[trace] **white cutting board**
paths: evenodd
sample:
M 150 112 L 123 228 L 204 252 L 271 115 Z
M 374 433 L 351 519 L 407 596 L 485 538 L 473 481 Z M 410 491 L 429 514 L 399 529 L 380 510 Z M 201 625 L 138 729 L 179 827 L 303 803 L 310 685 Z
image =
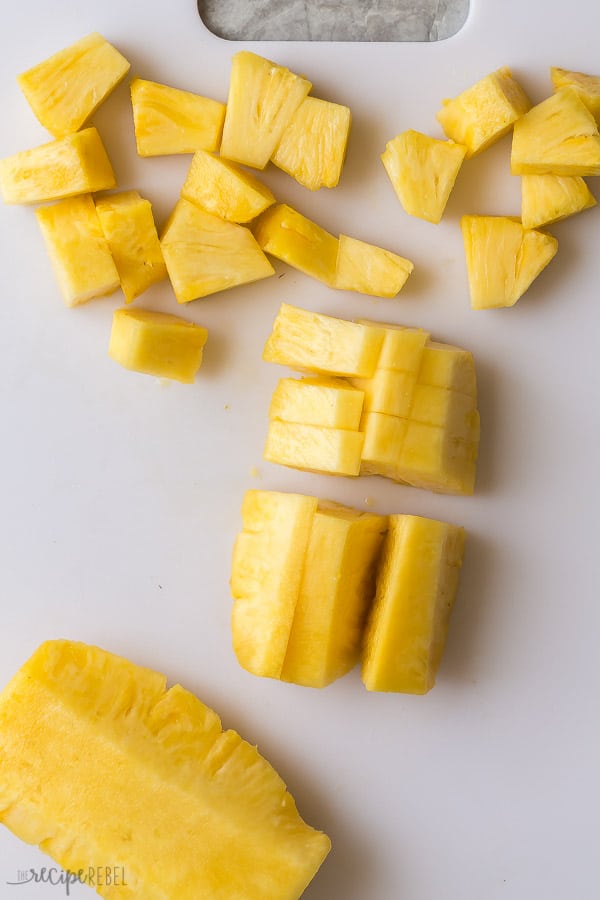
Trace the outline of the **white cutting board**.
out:
M 31 209 L 0 206 L 0 345 L 2 500 L 0 681 L 3 685 L 42 640 L 61 636 L 95 643 L 159 670 L 193 690 L 263 752 L 285 778 L 306 820 L 331 834 L 334 850 L 306 894 L 312 900 L 565 900 L 595 900 L 597 888 L 600 583 L 597 544 L 599 487 L 599 210 L 592 210 L 552 228 L 560 243 L 557 257 L 513 310 L 470 311 L 459 218 L 462 213 L 519 214 L 519 181 L 508 174 L 509 138 L 464 166 L 441 226 L 409 218 L 400 207 L 378 157 L 388 139 L 410 127 L 442 136 L 434 116 L 441 102 L 501 65 L 509 64 L 535 102 L 550 93 L 549 65 L 595 72 L 600 66 L 592 38 L 600 29 L 600 9 L 594 1 L 475 0 L 461 33 L 439 45 L 284 43 L 243 45 L 311 77 L 316 95 L 351 105 L 353 126 L 346 167 L 338 190 L 311 194 L 274 169 L 264 175 L 278 195 L 324 226 L 391 248 L 415 261 L 415 272 L 397 300 L 381 301 L 334 291 L 277 263 L 277 277 L 177 308 L 167 284 L 148 293 L 138 304 L 178 312 L 210 328 L 204 365 L 194 386 L 168 385 L 121 369 L 106 356 L 112 312 L 122 301 L 119 295 L 70 311 L 63 306 Z M 229 644 L 229 563 L 243 492 L 250 487 L 301 491 L 384 512 L 412 512 L 464 524 L 469 534 L 461 586 L 438 684 L 427 697 L 367 694 L 355 672 L 321 692 L 255 678 L 239 668 Z M 281 301 L 344 317 L 364 316 L 428 328 L 435 337 L 473 350 L 478 368 L 482 430 L 478 488 L 473 498 L 439 496 L 374 478 L 354 480 L 311 476 L 261 462 L 270 392 L 284 371 L 260 361 L 263 344 Z M 241 46 L 215 38 L 202 26 L 193 0 L 20 1 L 4 9 L 0 45 L 1 157 L 48 140 L 18 90 L 13 76 L 90 31 L 99 30 L 131 60 L 133 73 L 226 100 L 231 55 Z M 124 84 L 95 117 L 123 188 L 137 188 L 153 201 L 160 225 L 175 201 L 190 158 L 136 159 L 127 88 Z M 48 865 L 47 858 L 0 831 L 0 898 L 59 897 L 62 887 L 6 884 L 21 870 Z

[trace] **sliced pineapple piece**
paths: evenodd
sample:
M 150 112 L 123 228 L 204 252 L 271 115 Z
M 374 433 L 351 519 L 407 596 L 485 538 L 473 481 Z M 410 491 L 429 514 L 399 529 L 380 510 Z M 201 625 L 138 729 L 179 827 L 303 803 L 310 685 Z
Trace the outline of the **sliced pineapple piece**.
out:
M 476 400 L 473 396 L 449 388 L 422 384 L 417 384 L 413 395 L 410 416 L 411 421 L 435 426 L 443 429 L 451 437 L 467 439 L 472 439 L 474 423 L 477 417 Z
M 453 99 L 444 100 L 442 107 L 436 116 L 448 138 L 466 147 L 466 158 L 479 153 L 503 136 L 520 117 L 530 109 L 531 103 L 522 88 L 514 78 L 508 67 L 503 67 L 488 75 Z
M 600 137 L 594 117 L 573 88 L 565 87 L 535 106 L 514 125 L 511 155 L 511 172 L 516 175 L 535 174 L 576 175 L 583 176 L 600 174 Z
M 384 338 L 377 364 L 377 368 L 392 369 L 390 370 L 418 373 L 420 369 L 424 349 L 430 337 L 429 333 L 422 329 L 396 325 L 377 323 L 361 318 L 360 323 L 384 329 Z
M 389 531 L 383 548 L 375 601 L 367 627 L 363 655 L 362 676 L 366 689 L 373 691 L 395 691 L 419 694 L 427 693 L 434 685 L 445 646 L 450 615 L 454 604 L 463 556 L 465 533 L 463 528 L 442 522 L 411 515 L 391 515 L 389 519 Z
M 557 67 L 551 67 L 550 72 L 552 82 L 555 90 L 559 90 L 564 87 L 570 87 L 575 90 L 580 98 L 600 125 L 600 75 L 590 75 L 575 71 L 567 70 Z
M 259 217 L 254 227 L 254 233 L 259 244 L 263 250 L 306 274 L 319 280 L 331 287 L 335 287 L 338 246 L 338 239 L 287 205 L 279 204 L 268 209 Z
M 320 377 L 299 379 L 289 378 L 281 378 L 272 396 L 268 417 L 299 424 L 306 424 L 357 431 L 359 427 L 364 398 L 364 393 L 342 379 Z
M 205 328 L 174 315 L 139 309 L 118 309 L 114 311 L 109 348 L 110 357 L 124 367 L 131 370 L 184 383 L 192 383 L 202 362 L 203 348 L 209 335 Z
M 193 153 L 199 150 L 216 151 L 220 143 L 225 115 L 225 104 L 197 94 L 139 78 L 133 78 L 130 88 L 137 152 L 142 158 L 163 155 Z
M 0 160 L 0 192 L 6 204 L 34 204 L 112 188 L 116 185 L 114 173 L 99 134 L 95 128 L 90 128 Z
M 338 184 L 345 159 L 351 120 L 351 113 L 349 107 L 307 96 L 296 110 L 279 143 L 272 157 L 272 162 L 304 186 L 313 191 L 323 187 L 333 188 Z
M 432 492 L 456 494 L 468 496 L 474 493 L 479 440 L 479 414 L 474 410 L 465 425 L 465 436 L 456 437 L 446 428 L 409 420 L 396 460 L 394 479 Z
M 359 431 L 295 423 L 274 419 L 270 419 L 268 431 L 263 457 L 266 461 L 294 468 L 319 473 L 355 477 L 360 474 L 361 454 L 364 437 Z
M 129 62 L 108 42 L 99 33 L 91 33 L 20 75 L 16 79 L 39 122 L 58 139 L 78 131 L 126 75 L 130 67 Z
M 180 199 L 176 205 L 161 240 L 161 246 L 170 279 L 178 302 L 185 303 L 242 284 L 253 282 L 274 274 L 274 270 L 256 242 L 250 230 L 244 226 L 229 222 L 203 210 L 186 200 Z
M 579 176 L 565 176 L 546 174 L 544 175 L 523 175 L 521 180 L 522 196 L 521 218 L 524 228 L 537 228 L 560 220 L 596 205 L 596 201 L 583 178 Z
M 410 129 L 398 135 L 386 144 L 386 149 L 381 158 L 396 193 L 405 211 L 411 215 L 436 224 L 440 222 L 459 171 L 466 154 L 466 146 L 452 141 L 439 140 Z
M 366 412 L 362 418 L 360 428 L 364 435 L 364 441 L 361 453 L 361 474 L 370 475 L 380 475 L 399 481 L 397 473 L 397 465 L 399 454 L 403 444 L 408 425 L 408 419 L 375 412 Z
M 137 191 L 130 191 L 108 196 L 96 201 L 96 208 L 103 232 L 108 242 L 120 279 L 123 292 L 128 304 L 151 286 L 167 276 L 167 272 L 160 246 L 150 202 L 140 196 Z
M 558 243 L 553 236 L 539 231 L 524 228 L 518 220 L 500 216 L 479 216 L 470 215 L 461 217 L 461 227 L 464 241 L 471 305 L 473 309 L 483 309 L 513 306 L 557 253 Z
M 395 416 L 405 417 L 409 415 L 417 380 L 417 374 L 409 372 L 378 368 L 372 377 L 367 379 L 352 379 L 353 385 L 364 392 L 364 410 L 370 412 L 377 412 Z
M 120 278 L 103 231 L 91 195 L 86 195 L 66 199 L 54 205 L 37 208 L 36 215 L 66 306 L 72 307 L 96 298 L 112 293 L 119 288 Z
M 253 219 L 275 202 L 275 197 L 267 186 L 249 173 L 244 172 L 237 166 L 203 151 L 197 151 L 194 156 L 181 192 L 182 197 L 203 209 L 229 221 L 240 223 L 246 223 Z
M 433 341 L 429 341 L 422 353 L 422 358 L 418 376 L 419 385 L 439 387 L 466 394 L 476 400 L 477 394 L 476 374 L 474 359 L 472 353 L 463 349 L 444 343 Z
M 335 288 L 357 291 L 365 294 L 387 298 L 395 297 L 403 287 L 415 267 L 412 262 L 390 251 L 342 234 L 339 239 L 335 281 Z
M 261 755 L 232 731 L 223 732 L 218 715 L 177 684 L 167 692 L 164 676 L 95 647 L 68 641 L 49 641 L 42 645 L 12 679 L 0 697 L 0 756 L 2 760 L 2 783 L 0 787 L 0 819 L 21 839 L 39 845 L 69 872 L 118 865 L 123 867 L 127 884 L 98 886 L 100 896 L 125 899 L 130 897 L 228 900 L 242 896 L 251 900 L 299 899 L 331 847 L 328 837 L 304 824 L 281 778 Z
M 240 51 L 233 56 L 229 91 L 220 152 L 221 156 L 259 169 L 265 168 L 280 141 L 294 114 L 312 87 L 309 81 L 293 73 L 286 68 L 248 51 Z

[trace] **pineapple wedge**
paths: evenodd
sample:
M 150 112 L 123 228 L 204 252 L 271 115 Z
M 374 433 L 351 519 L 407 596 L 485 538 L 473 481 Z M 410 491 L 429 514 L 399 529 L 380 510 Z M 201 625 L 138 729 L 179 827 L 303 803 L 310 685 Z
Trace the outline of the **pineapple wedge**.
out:
M 269 418 L 300 424 L 308 424 L 324 427 L 358 431 L 363 407 L 364 393 L 342 379 L 328 378 L 281 378 L 272 396 L 269 412 Z
M 450 615 L 454 604 L 463 556 L 465 533 L 463 528 L 442 522 L 411 515 L 391 515 L 389 519 L 389 529 L 382 553 L 375 601 L 366 630 L 361 678 L 369 691 L 394 691 L 421 694 L 428 692 L 434 685 L 445 645 Z
M 511 154 L 511 172 L 516 175 L 535 174 L 550 174 L 572 176 L 600 175 L 600 137 L 594 117 L 573 88 L 566 86 L 535 106 L 516 123 L 514 127 Z
M 348 430 L 270 419 L 267 437 L 263 455 L 265 460 L 272 463 L 317 473 L 353 477 L 360 475 L 362 448 L 364 437 L 358 430 Z
M 119 275 L 123 292 L 127 303 L 131 302 L 152 285 L 167 277 L 167 272 L 160 246 L 150 202 L 140 196 L 137 191 L 128 191 L 102 198 L 96 201 L 96 208 L 102 229 L 107 240 Z
M 36 214 L 60 288 L 67 306 L 71 307 L 114 292 L 120 287 L 120 278 L 103 231 L 91 195 L 85 195 L 66 199 L 56 204 L 38 208 Z
M 471 305 L 473 309 L 485 309 L 513 306 L 557 253 L 558 243 L 554 237 L 539 231 L 524 228 L 520 222 L 509 217 L 479 216 L 470 215 L 461 217 L 461 227 L 464 241 Z
M 550 72 L 552 82 L 555 90 L 559 90 L 564 87 L 570 87 L 575 90 L 579 97 L 593 115 L 599 125 L 600 123 L 600 76 L 596 75 L 589 75 L 575 71 L 567 70 L 557 67 L 551 67 Z
M 110 357 L 124 367 L 131 370 L 184 383 L 192 383 L 202 362 L 203 348 L 209 335 L 205 328 L 174 315 L 139 309 L 116 309 L 114 313 L 109 348 Z
M 246 223 L 253 219 L 275 202 L 275 197 L 269 189 L 255 177 L 226 161 L 201 150 L 195 153 L 181 192 L 183 198 L 205 210 L 229 221 L 240 223 Z
M 335 287 L 339 289 L 351 290 L 370 295 L 387 298 L 395 297 L 403 287 L 415 267 L 412 262 L 390 251 L 342 234 L 339 239 L 335 280 Z
M 284 204 L 278 204 L 265 211 L 257 220 L 254 226 L 254 233 L 259 244 L 263 250 L 304 273 L 321 281 L 331 287 L 335 287 L 338 250 L 338 239 L 290 207 Z
M 203 210 L 186 200 L 180 198 L 168 222 L 161 241 L 161 246 L 170 279 L 178 302 L 185 303 L 242 284 L 253 282 L 274 274 L 274 270 L 248 228 L 229 222 Z
M 291 72 L 286 68 L 248 51 L 240 51 L 233 56 L 229 91 L 220 152 L 222 157 L 263 170 L 271 158 L 294 114 L 312 87 L 309 81 Z
M 99 134 L 93 126 L 82 131 L 0 160 L 0 192 L 6 204 L 32 204 L 61 199 L 80 194 L 91 193 L 115 187 L 115 176 Z
M 488 75 L 453 99 L 443 101 L 442 108 L 436 116 L 448 138 L 466 147 L 466 159 L 481 152 L 509 131 L 512 125 L 531 108 L 531 104 L 525 93 L 513 76 L 508 67 L 503 67 Z
M 130 64 L 117 50 L 98 33 L 92 33 L 83 38 L 18 76 L 17 81 L 38 120 L 57 139 L 78 131 L 107 97 L 129 72 Z
M 133 78 L 130 88 L 137 152 L 142 158 L 163 155 L 193 153 L 198 150 L 216 151 L 220 144 L 226 108 L 224 104 L 197 94 L 139 78 Z
M 440 222 L 459 171 L 466 154 L 466 147 L 453 141 L 438 140 L 416 131 L 410 130 L 398 135 L 386 144 L 386 149 L 381 158 L 398 198 L 404 209 L 408 214 L 436 224 Z
M 565 176 L 546 174 L 544 175 L 523 175 L 521 181 L 522 195 L 521 218 L 524 228 L 536 228 L 558 221 L 596 205 L 596 200 L 581 176 Z
M 331 848 L 329 839 L 303 822 L 282 780 L 264 758 L 234 731 L 223 731 L 219 717 L 192 694 L 177 685 L 167 690 L 164 676 L 95 647 L 69 641 L 49 641 L 41 645 L 0 694 L 0 820 L 21 839 L 38 845 L 68 872 L 118 865 L 124 873 L 123 884 L 98 886 L 99 895 L 115 900 L 174 898 L 181 900 L 246 898 L 250 900 L 298 900 Z
M 308 96 L 301 103 L 284 132 L 272 158 L 274 164 L 310 190 L 314 191 L 324 186 L 330 188 L 335 187 L 339 182 L 345 158 L 351 121 L 351 113 L 349 107 Z

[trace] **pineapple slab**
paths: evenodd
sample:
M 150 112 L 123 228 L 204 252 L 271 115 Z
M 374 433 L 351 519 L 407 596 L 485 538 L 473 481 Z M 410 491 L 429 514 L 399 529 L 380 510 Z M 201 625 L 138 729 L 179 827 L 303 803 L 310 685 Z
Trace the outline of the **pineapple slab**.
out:
M 274 270 L 248 228 L 225 220 L 203 210 L 186 200 L 180 199 L 177 203 L 161 239 L 161 247 L 169 276 L 178 302 L 185 303 L 242 284 L 249 283 L 274 275 Z
M 415 373 L 378 368 L 372 377 L 367 379 L 352 379 L 352 384 L 364 392 L 364 410 L 368 412 L 377 412 L 392 416 L 407 417 L 410 412 L 417 380 Z
M 524 228 L 536 228 L 558 221 L 596 205 L 596 200 L 581 176 L 565 176 L 546 174 L 544 175 L 522 175 L 521 180 L 521 220 Z
M 285 204 L 279 204 L 266 210 L 257 220 L 254 226 L 254 234 L 263 251 L 292 266 L 305 274 L 317 279 L 332 287 L 336 287 L 336 279 L 338 248 L 338 239 L 298 212 Z
M 116 183 L 112 167 L 99 134 L 93 126 L 76 133 L 0 160 L 0 193 L 6 204 L 35 204 L 113 188 Z
M 600 75 L 590 75 L 576 71 L 568 70 L 558 67 L 551 67 L 550 72 L 551 80 L 555 90 L 559 90 L 564 87 L 572 88 L 592 114 L 599 125 L 600 123 Z
M 255 168 L 264 169 L 269 161 L 296 111 L 311 89 L 311 83 L 282 66 L 249 51 L 240 51 L 233 56 L 229 91 L 220 152 L 223 157 Z
M 201 150 L 195 153 L 181 192 L 183 198 L 205 210 L 229 221 L 240 223 L 248 222 L 256 217 L 275 202 L 275 197 L 267 187 L 255 177 L 229 162 Z
M 121 309 L 114 310 L 109 349 L 110 357 L 124 367 L 131 370 L 184 383 L 192 383 L 202 363 L 203 349 L 208 337 L 207 329 L 174 315 L 140 309 Z
M 391 515 L 388 520 L 388 532 L 382 552 L 375 600 L 366 629 L 361 678 L 369 691 L 388 691 L 424 694 L 434 686 L 445 645 L 450 617 L 456 595 L 464 548 L 465 534 L 463 527 L 412 515 Z
M 57 280 L 66 305 L 72 307 L 112 293 L 120 287 L 120 278 L 91 196 L 86 195 L 65 199 L 53 205 L 37 208 L 36 215 Z
M 386 144 L 386 149 L 381 158 L 400 203 L 408 214 L 436 224 L 440 222 L 466 153 L 467 149 L 464 145 L 450 141 L 439 140 L 413 130 L 408 130 L 398 135 Z
M 269 418 L 295 423 L 358 431 L 363 407 L 364 393 L 343 379 L 327 378 L 307 378 L 302 379 L 288 378 L 280 379 L 272 396 L 269 412 Z
M 127 303 L 131 302 L 152 285 L 167 277 L 167 272 L 156 229 L 151 204 L 136 191 L 128 191 L 104 197 L 96 201 L 96 209 L 102 229 L 109 245 L 120 279 L 122 289 Z
M 311 828 L 300 817 L 282 779 L 259 753 L 234 731 L 223 731 L 218 715 L 178 684 L 166 690 L 166 677 L 96 647 L 59 639 L 41 645 L 0 694 L 0 820 L 20 839 L 39 846 L 67 872 L 121 866 L 125 876 L 121 884 L 97 886 L 98 893 L 113 900 L 129 900 L 134 897 L 227 900 L 237 896 L 251 900 L 298 900 L 331 848 L 327 836 Z
M 141 157 L 193 153 L 199 150 L 212 152 L 218 149 L 221 139 L 226 106 L 218 101 L 187 91 L 135 77 L 130 86 L 133 117 L 137 152 Z
M 368 295 L 386 298 L 395 297 L 403 287 L 415 267 L 412 262 L 390 251 L 342 234 L 339 238 L 336 266 L 335 287 L 340 289 L 356 291 Z
M 324 427 L 307 424 L 300 424 L 274 419 L 270 419 L 263 456 L 266 461 L 273 463 L 316 473 L 355 477 L 360 474 L 361 454 L 364 437 L 359 431 Z
M 466 147 L 466 159 L 481 152 L 508 132 L 515 122 L 530 109 L 531 103 L 523 90 L 513 76 L 509 68 L 504 66 L 486 76 L 453 99 L 446 99 L 436 116 L 448 138 Z
M 38 120 L 57 139 L 78 131 L 128 73 L 131 64 L 99 33 L 91 33 L 18 76 L 16 80 Z
M 351 120 L 351 113 L 348 107 L 313 97 L 308 95 L 296 110 L 279 143 L 272 157 L 272 162 L 302 185 L 313 191 L 323 187 L 333 188 L 338 184 L 345 159 Z

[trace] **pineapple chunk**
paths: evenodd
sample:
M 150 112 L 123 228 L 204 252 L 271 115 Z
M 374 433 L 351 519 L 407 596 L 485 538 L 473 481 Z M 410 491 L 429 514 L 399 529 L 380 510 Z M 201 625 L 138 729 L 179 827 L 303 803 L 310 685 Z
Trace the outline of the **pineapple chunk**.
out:
M 90 194 L 67 199 L 53 205 L 37 208 L 36 214 L 60 288 L 67 306 L 72 307 L 94 298 L 110 294 L 119 288 L 120 279 Z
M 286 68 L 248 51 L 241 51 L 233 55 L 229 93 L 220 152 L 221 156 L 263 170 L 272 156 L 294 114 L 312 87 L 309 81 L 291 72 Z
M 369 377 L 374 374 L 384 337 L 384 330 L 374 325 L 366 325 L 307 311 L 284 303 L 282 304 L 274 322 L 273 328 L 264 348 L 263 360 L 319 374 L 358 377 Z
M 167 690 L 164 676 L 95 647 L 68 641 L 49 641 L 41 645 L 0 694 L 0 755 L 1 761 L 0 820 L 21 839 L 39 845 L 69 872 L 120 864 L 128 884 L 98 886 L 100 896 L 115 898 L 129 897 L 228 900 L 240 896 L 252 900 L 299 899 L 330 849 L 330 840 L 302 821 L 283 781 L 263 757 L 234 731 L 223 732 L 218 715 L 178 684 Z
M 390 370 L 418 373 L 420 369 L 424 349 L 430 337 L 429 333 L 422 329 L 387 324 L 383 325 L 368 320 L 360 319 L 359 323 L 384 329 L 384 339 L 376 368 L 392 369 Z
M 410 411 L 417 378 L 416 374 L 409 372 L 378 368 L 372 377 L 368 379 L 352 379 L 353 385 L 364 392 L 364 410 L 370 412 L 377 412 L 395 416 L 406 417 Z
M 530 109 L 531 103 L 507 66 L 503 67 L 485 77 L 453 99 L 443 101 L 442 108 L 436 116 L 448 138 L 466 147 L 466 159 L 481 152 L 504 135 L 519 118 Z
M 137 151 L 140 156 L 147 157 L 162 155 L 193 153 L 198 150 L 216 151 L 220 144 L 226 106 L 218 101 L 193 93 L 139 78 L 134 78 L 131 83 L 131 98 Z
M 389 519 L 389 529 L 382 553 L 375 601 L 366 630 L 361 678 L 369 691 L 394 691 L 421 694 L 428 692 L 434 685 L 445 645 L 450 615 L 455 601 L 463 555 L 465 533 L 463 528 L 434 520 L 408 515 L 391 515 Z
M 233 552 L 231 589 L 234 600 L 232 615 L 232 634 L 234 651 L 241 666 L 253 674 L 275 678 L 280 677 L 299 592 L 304 562 L 308 547 L 311 529 L 318 502 L 316 498 L 295 494 L 259 491 L 248 491 L 244 497 L 242 509 L 243 530 L 237 537 Z
M 58 139 L 78 131 L 107 97 L 129 72 L 130 64 L 119 52 L 98 33 L 91 33 L 20 75 L 16 79 L 39 122 Z
M 483 309 L 513 306 L 557 253 L 558 243 L 553 236 L 535 230 L 525 229 L 519 221 L 507 217 L 479 216 L 461 217 L 461 227 L 464 241 L 471 305 L 473 309 Z
M 361 421 L 360 429 L 364 435 L 364 441 L 361 453 L 361 474 L 370 475 L 381 475 L 399 481 L 397 474 L 397 463 L 399 454 L 404 441 L 408 425 L 408 419 L 375 412 L 366 412 Z
M 523 175 L 521 184 L 522 190 L 522 208 L 521 215 L 522 223 L 525 228 L 535 228 L 555 222 L 596 205 L 596 201 L 583 178 L 579 176 L 565 176 L 546 174 L 544 175 Z
M 419 370 L 418 379 L 419 384 L 443 388 L 466 394 L 476 400 L 477 392 L 475 366 L 473 356 L 470 352 L 441 342 L 430 341 L 423 350 L 421 365 Z
M 192 383 L 202 361 L 203 351 L 208 335 L 207 329 L 174 315 L 139 309 L 116 309 L 113 314 L 113 322 L 109 347 L 109 356 L 127 369 L 185 383 Z
M 363 406 L 364 394 L 343 379 L 322 378 L 281 378 L 271 398 L 269 417 L 298 424 L 307 424 L 349 430 L 358 431 Z
M 338 239 L 287 205 L 280 204 L 270 208 L 259 217 L 254 227 L 254 233 L 259 244 L 263 250 L 306 274 L 319 280 L 331 287 L 335 287 L 338 246 Z
M 309 96 L 302 101 L 284 132 L 272 158 L 273 163 L 311 191 L 315 191 L 323 186 L 333 188 L 338 184 L 345 158 L 351 120 L 351 113 L 348 107 Z
M 34 204 L 112 188 L 116 185 L 114 173 L 98 132 L 93 126 L 82 131 L 0 160 L 0 192 L 6 204 Z
M 513 135 L 511 155 L 511 172 L 516 175 L 533 174 L 550 174 L 575 176 L 600 175 L 600 135 L 594 118 L 573 88 L 566 87 L 561 89 L 534 107 L 515 124 Z
M 551 67 L 550 72 L 553 85 L 556 90 L 566 87 L 570 87 L 575 90 L 580 98 L 595 118 L 596 122 L 600 124 L 600 76 L 596 75 L 588 75 L 580 72 L 567 70 L 556 67 Z
M 271 419 L 264 451 L 264 459 L 269 462 L 312 472 L 354 477 L 360 475 L 361 453 L 364 437 L 357 431 L 303 424 Z
M 448 388 L 421 384 L 416 384 L 409 416 L 412 421 L 443 428 L 450 437 L 469 439 L 473 432 L 474 422 L 477 417 L 475 397 Z
M 387 517 L 363 513 L 333 504 L 320 503 L 314 518 L 304 568 L 303 576 L 281 676 L 282 680 L 317 688 L 324 687 L 351 670 L 359 659 L 366 614 L 375 592 L 375 571 L 387 524 Z
M 389 298 L 395 297 L 403 287 L 414 268 L 413 263 L 395 253 L 342 234 L 339 239 L 335 281 L 335 288 L 355 291 L 374 296 Z
M 160 243 L 170 279 L 178 302 L 185 303 L 237 285 L 253 282 L 274 274 L 274 270 L 256 242 L 250 230 L 243 226 L 229 222 L 203 210 L 186 200 L 182 199 L 177 202 Z
M 408 214 L 436 224 L 440 222 L 459 171 L 466 154 L 466 147 L 453 141 L 438 140 L 416 131 L 410 130 L 400 134 L 386 144 L 386 149 L 381 158 L 398 198 L 404 209 Z
M 479 414 L 474 410 L 464 425 L 465 436 L 456 437 L 446 428 L 409 420 L 402 443 L 398 450 L 393 479 L 433 492 L 466 495 L 473 495 L 475 480 L 475 465 L 477 460 L 479 437 Z
M 181 192 L 182 197 L 203 209 L 229 221 L 240 223 L 245 223 L 254 218 L 275 202 L 275 198 L 271 191 L 255 177 L 226 161 L 200 150 L 194 156 Z
M 131 302 L 153 284 L 168 276 L 162 254 L 150 202 L 142 198 L 137 191 L 129 191 L 102 198 L 96 202 L 96 208 L 103 232 L 108 242 L 120 279 L 123 292 L 127 303 Z

